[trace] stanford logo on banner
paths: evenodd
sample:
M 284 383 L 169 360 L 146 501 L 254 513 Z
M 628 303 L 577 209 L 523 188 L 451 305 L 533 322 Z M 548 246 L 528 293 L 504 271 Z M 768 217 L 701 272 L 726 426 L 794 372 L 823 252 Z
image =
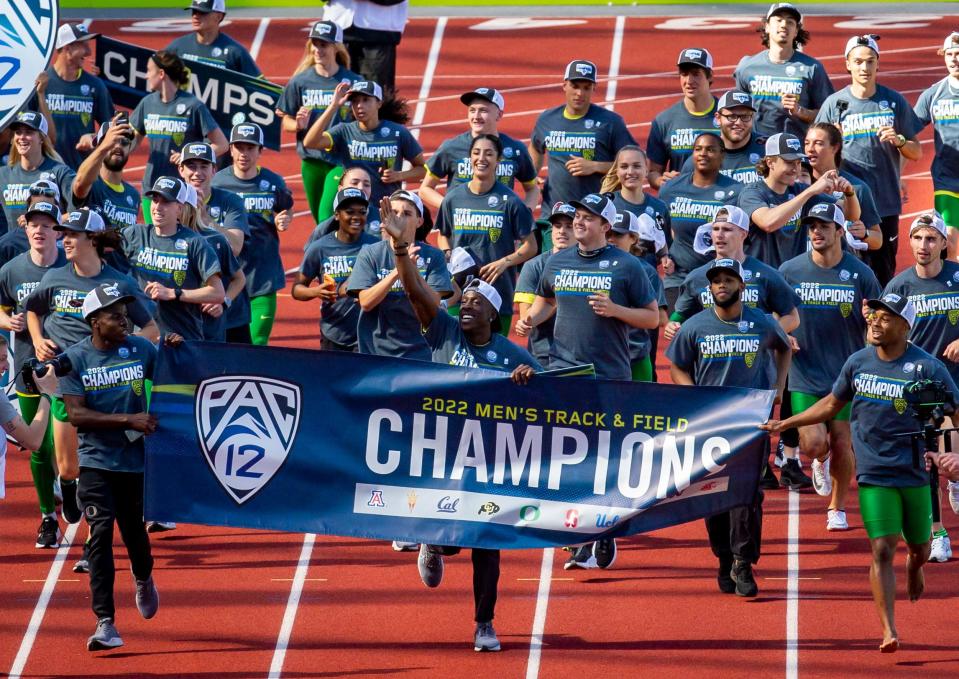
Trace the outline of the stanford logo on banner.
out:
M 198 386 L 195 404 L 196 424 L 202 450 L 216 478 L 231 497 L 239 504 L 249 500 L 271 480 L 286 460 L 296 435 L 300 418 L 300 389 L 297 385 L 274 379 L 250 376 L 206 379 Z

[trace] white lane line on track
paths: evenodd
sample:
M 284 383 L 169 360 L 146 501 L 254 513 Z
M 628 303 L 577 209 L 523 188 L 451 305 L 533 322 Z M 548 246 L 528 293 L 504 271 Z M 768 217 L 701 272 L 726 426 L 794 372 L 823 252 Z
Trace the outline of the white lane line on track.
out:
M 788 506 L 787 568 L 786 634 L 786 644 L 785 675 L 786 679 L 798 679 L 798 624 L 799 590 L 799 516 L 800 494 L 796 491 L 789 491 Z
M 308 532 L 304 537 L 303 544 L 294 575 L 286 608 L 277 640 L 269 672 L 268 679 L 279 679 L 281 675 L 286 652 L 288 647 L 292 632 L 301 595 L 308 570 L 316 535 Z
M 542 648 L 551 582 L 551 575 L 553 566 L 554 554 L 554 548 L 546 548 L 543 552 L 535 610 L 531 634 L 529 655 L 527 665 L 526 679 L 537 679 L 541 662 Z
M 251 45 L 250 54 L 255 61 L 258 57 L 261 49 L 271 20 L 267 17 L 263 17 L 260 21 L 258 28 Z
M 78 528 L 79 524 L 69 524 L 60 546 L 53 561 L 50 566 L 44 584 L 25 633 L 8 675 L 9 679 L 19 679 L 25 667 L 41 625 L 47 608 L 51 599 L 70 548 Z
M 435 73 L 441 49 L 444 34 L 447 23 L 447 17 L 438 17 L 426 65 L 412 122 L 412 127 L 417 128 L 412 130 L 412 135 L 418 139 L 420 132 L 418 128 L 422 123 L 424 119 L 433 77 Z
M 622 52 L 623 40 L 626 17 L 620 14 L 616 19 L 610 58 L 609 79 L 607 86 L 605 99 L 606 103 L 606 108 L 611 111 L 614 110 L 614 104 L 617 88 L 620 64 Z

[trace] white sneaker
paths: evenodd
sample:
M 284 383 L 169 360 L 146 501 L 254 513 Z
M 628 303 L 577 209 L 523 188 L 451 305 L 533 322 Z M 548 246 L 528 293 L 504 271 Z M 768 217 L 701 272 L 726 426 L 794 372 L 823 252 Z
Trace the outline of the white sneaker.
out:
M 398 541 L 394 540 L 392 543 L 392 547 L 393 551 L 400 552 L 414 552 L 419 550 L 420 545 L 417 543 Z
M 171 531 L 176 529 L 177 525 L 175 522 L 148 521 L 146 524 L 146 529 L 148 533 L 155 533 Z
M 811 467 L 812 473 L 813 486 L 817 494 L 821 496 L 830 496 L 832 491 L 832 482 L 830 474 L 830 458 L 826 457 L 825 461 L 822 462 L 817 459 L 813 459 Z
M 947 484 L 948 493 L 950 505 L 955 514 L 959 514 L 959 482 L 955 482 L 949 481 Z
M 932 537 L 929 560 L 942 563 L 947 562 L 952 556 L 951 544 L 948 535 L 941 535 Z
M 844 531 L 849 530 L 849 527 L 845 511 L 841 510 L 831 509 L 827 513 L 827 531 Z

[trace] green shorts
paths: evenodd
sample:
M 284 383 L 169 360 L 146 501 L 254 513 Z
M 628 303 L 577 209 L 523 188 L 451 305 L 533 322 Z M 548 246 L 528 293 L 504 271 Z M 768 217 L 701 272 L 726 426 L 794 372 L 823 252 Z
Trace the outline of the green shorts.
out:
M 807 393 L 792 391 L 790 393 L 793 416 L 796 415 L 808 409 L 822 398 Z M 850 421 L 851 402 L 848 402 L 843 408 L 833 419 L 835 421 Z
M 934 191 L 934 207 L 942 216 L 947 227 L 959 229 L 959 194 L 947 191 Z
M 869 538 L 874 539 L 886 536 L 901 534 L 907 543 L 917 545 L 929 542 L 932 525 L 932 504 L 930 487 L 926 485 L 915 487 L 889 487 L 860 484 L 859 491 L 860 513 Z
M 66 423 L 69 423 L 68 416 L 64 402 L 61 397 L 51 396 L 50 412 L 52 417 L 58 421 Z

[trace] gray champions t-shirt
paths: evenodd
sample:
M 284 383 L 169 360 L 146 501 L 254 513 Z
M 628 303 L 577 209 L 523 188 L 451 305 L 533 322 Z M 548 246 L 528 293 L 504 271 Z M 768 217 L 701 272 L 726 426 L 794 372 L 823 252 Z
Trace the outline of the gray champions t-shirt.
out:
M 669 247 L 669 254 L 675 265 L 675 271 L 666 277 L 665 285 L 667 288 L 678 287 L 690 271 L 710 261 L 711 257 L 696 253 L 692 246 L 697 229 L 703 224 L 712 221 L 716 213 L 722 205 L 736 203 L 738 195 L 743 189 L 742 185 L 723 175 L 719 175 L 715 184 L 707 187 L 700 187 L 693 184 L 693 174 L 682 174 L 666 182 L 660 192 L 660 199 L 668 206 L 672 235 L 672 241 Z
M 946 260 L 939 274 L 933 278 L 919 278 L 914 267 L 910 267 L 893 278 L 887 285 L 882 294 L 894 293 L 909 299 L 916 307 L 916 319 L 910 334 L 910 341 L 937 358 L 945 365 L 955 380 L 959 374 L 959 363 L 947 360 L 943 354 L 949 344 L 959 339 L 959 264 Z
M 781 316 L 791 313 L 796 307 L 798 300 L 790 286 L 778 271 L 753 257 L 747 256 L 742 263 L 745 287 L 742 297 L 743 303 L 769 314 L 775 313 Z M 712 308 L 715 304 L 706 275 L 712 261 L 692 271 L 684 281 L 673 311 L 687 320 L 704 309 Z
M 404 161 L 411 161 L 422 153 L 422 148 L 416 139 L 406 127 L 390 121 L 382 121 L 374 130 L 364 131 L 357 121 L 336 125 L 325 132 L 332 139 L 333 145 L 330 154 L 336 163 L 346 168 L 357 166 L 365 168 L 371 177 L 371 203 L 378 204 L 381 198 L 388 195 L 401 188 L 401 182 L 384 183 L 381 179 L 381 170 L 386 168 L 401 171 Z
M 120 413 L 133 414 L 147 411 L 146 380 L 152 381 L 157 352 L 152 343 L 141 337 L 130 335 L 121 345 L 105 351 L 97 349 L 88 337 L 75 344 L 67 352 L 74 370 L 60 379 L 60 391 L 62 395 L 83 396 L 86 408 L 103 413 Z M 80 466 L 115 472 L 143 473 L 144 469 L 144 441 L 142 435 L 131 441 L 124 429 L 80 428 L 78 432 Z
M 294 118 L 301 107 L 309 108 L 311 112 L 310 123 L 322 115 L 330 105 L 336 86 L 341 83 L 351 84 L 364 79 L 359 75 L 341 66 L 336 73 L 329 77 L 318 74 L 312 67 L 294 75 L 284 88 L 277 105 L 277 109 Z M 328 152 L 304 148 L 303 139 L 307 134 L 309 126 L 296 132 L 298 155 L 302 158 L 318 159 L 334 165 L 336 161 Z M 343 105 L 335 115 L 329 127 L 353 120 L 349 105 Z
M 916 487 L 929 484 L 924 464 L 914 467 L 910 437 L 905 435 L 918 429 L 918 421 L 905 403 L 904 388 L 909 382 L 921 379 L 942 380 L 953 395 L 959 393 L 953 380 L 941 361 L 909 342 L 903 355 L 893 361 L 884 361 L 878 357 L 876 347 L 868 346 L 851 355 L 842 368 L 830 392 L 838 399 L 852 403 L 850 422 L 858 483 L 889 487 Z
M 62 196 L 68 201 L 68 209 L 71 209 L 72 185 L 76 175 L 74 171 L 67 166 L 45 156 L 40 165 L 34 170 L 24 170 L 19 163 L 15 165 L 4 164 L 0 165 L 0 192 L 2 192 L 3 214 L 6 224 L 2 232 L 12 231 L 18 227 L 17 217 L 25 213 L 31 184 L 44 178 L 57 184 Z
M 954 89 L 950 82 L 950 78 L 946 77 L 928 88 L 920 95 L 914 110 L 916 116 L 923 127 L 933 124 L 935 153 L 931 167 L 931 171 L 934 189 L 959 193 L 959 90 Z
M 447 191 L 471 180 L 473 175 L 473 169 L 469 158 L 472 133 L 468 131 L 444 141 L 427 163 L 427 169 L 430 174 L 447 182 Z M 515 181 L 526 184 L 535 180 L 537 175 L 527 148 L 520 142 L 503 133 L 497 133 L 503 148 L 503 154 L 497 166 L 497 181 L 511 189 L 515 189 Z
M 25 303 L 30 294 L 38 287 L 41 280 L 48 270 L 61 267 L 67 262 L 62 250 L 58 249 L 56 259 L 51 266 L 45 267 L 35 264 L 28 251 L 15 257 L 0 268 L 0 305 L 6 307 L 10 315 L 25 313 Z M 35 358 L 35 352 L 29 331 L 25 326 L 23 331 L 15 333 L 14 358 L 14 370 L 16 377 L 16 387 L 19 393 L 36 393 L 24 384 L 20 374 L 20 369 L 28 359 Z
M 717 99 L 713 98 L 713 102 L 708 111 L 697 114 L 689 113 L 683 99 L 659 113 L 652 121 L 646 151 L 648 158 L 669 170 L 680 171 L 687 157 L 691 155 L 694 140 L 703 132 L 712 132 L 718 135 L 718 126 L 715 120 Z
M 845 360 L 863 346 L 866 326 L 861 309 L 863 299 L 875 299 L 879 297 L 880 287 L 875 275 L 869 267 L 849 253 L 845 253 L 837 265 L 826 270 L 812 262 L 812 253 L 803 253 L 783 264 L 779 270 L 799 298 L 800 326 L 792 333 L 800 347 L 800 351 L 794 354 L 790 370 L 789 384 L 792 391 L 822 396 L 828 393 Z
M 154 303 L 147 299 L 133 279 L 105 264 L 96 276 L 84 277 L 77 275 L 73 265 L 69 262 L 63 266 L 48 270 L 37 287 L 26 300 L 25 307 L 42 318 L 44 336 L 55 342 L 59 350 L 63 351 L 90 335 L 90 326 L 82 317 L 81 311 L 85 295 L 100 284 L 116 285 L 122 294 L 136 296 L 136 301 L 127 305 L 129 317 L 137 327 L 145 327 L 153 318 Z
M 546 263 L 553 253 L 549 252 L 544 252 L 524 263 L 517 282 L 513 299 L 515 303 L 533 304 Z M 529 334 L 527 348 L 541 365 L 548 365 L 550 349 L 552 343 L 555 314 L 534 328 Z
M 84 71 L 73 81 L 66 81 L 59 76 L 51 65 L 46 72 L 49 78 L 45 99 L 55 125 L 57 139 L 55 147 L 65 163 L 75 171 L 89 154 L 81 154 L 76 148 L 79 138 L 85 134 L 96 133 L 96 123 L 101 125 L 112 118 L 114 108 L 113 103 L 104 81 Z M 38 110 L 35 94 L 30 106 L 31 110 Z
M 166 51 L 172 51 L 185 60 L 192 61 L 240 72 L 253 77 L 258 77 L 262 75 L 261 71 L 248 51 L 238 42 L 221 31 L 211 44 L 202 44 L 198 41 L 196 32 L 190 32 L 175 39 L 166 47 Z
M 597 377 L 628 381 L 632 378 L 629 341 L 630 326 L 620 320 L 596 315 L 588 301 L 589 295 L 606 295 L 615 303 L 632 308 L 642 308 L 656 300 L 648 278 L 638 258 L 609 245 L 589 257 L 582 255 L 575 245 L 550 256 L 541 278 L 538 295 L 556 300 L 556 308 L 553 343 L 549 362 L 552 369 L 593 363 Z
M 533 227 L 533 217 L 529 209 L 511 189 L 496 183 L 488 193 L 474 194 L 468 184 L 462 184 L 447 192 L 437 217 L 436 227 L 442 234 L 451 239 L 452 248 L 461 247 L 468 251 L 478 265 L 482 266 L 511 254 L 516 250 L 515 242 L 529 236 Z M 498 311 L 505 315 L 512 315 L 512 302 L 514 287 L 514 269 L 510 268 L 497 278 L 493 285 L 502 297 L 502 305 Z
M 335 232 L 321 237 L 308 247 L 300 268 L 301 273 L 309 279 L 318 279 L 321 283 L 325 275 L 330 275 L 336 282 L 337 288 L 349 279 L 354 267 L 357 257 L 362 249 L 380 241 L 368 233 L 361 233 L 355 242 L 349 243 L 340 241 Z M 357 344 L 357 326 L 360 310 L 359 304 L 355 298 L 348 295 L 331 302 L 323 301 L 321 305 L 320 327 L 324 338 L 345 346 L 352 346 Z
M 611 162 L 620 148 L 635 143 L 621 116 L 591 103 L 586 113 L 578 118 L 566 117 L 564 105 L 545 110 L 536 121 L 531 138 L 531 146 L 541 154 L 548 153 L 548 178 L 544 190 L 543 205 L 550 206 L 559 201 L 567 202 L 580 199 L 599 190 L 603 178 L 601 174 L 582 176 L 572 176 L 564 165 L 572 158 L 579 157 L 590 161 Z
M 357 333 L 359 352 L 427 361 L 431 361 L 431 351 L 422 335 L 420 324 L 403 289 L 401 281 L 397 279 L 381 303 L 368 312 L 360 310 Z M 358 297 L 360 292 L 371 287 L 388 276 L 395 267 L 395 261 L 389 241 L 382 241 L 362 249 L 356 259 L 348 284 L 348 290 L 351 295 Z M 443 253 L 428 244 L 416 242 L 420 249 L 417 258 L 417 268 L 426 283 L 444 298 L 452 292 L 452 284 Z
M 221 273 L 220 265 L 214 250 L 204 238 L 181 224 L 171 236 L 159 236 L 155 227 L 148 225 L 137 225 L 123 230 L 124 251 L 132 266 L 131 272 L 142 288 L 150 282 L 156 282 L 168 288 L 196 289 L 204 286 L 208 279 Z M 175 300 L 158 301 L 157 322 L 162 332 L 173 332 L 179 334 L 185 339 L 204 339 L 202 305 Z
M 817 115 L 816 122 L 828 122 L 838 125 L 842 131 L 843 139 L 842 155 L 844 168 L 852 172 L 868 185 L 871 189 L 881 216 L 899 215 L 902 207 L 899 183 L 901 153 L 893 144 L 879 141 L 878 130 L 884 126 L 892 126 L 907 138 L 913 138 L 923 128 L 912 108 L 900 93 L 880 84 L 873 96 L 868 99 L 860 99 L 854 96 L 848 86 L 827 98 Z
M 802 208 L 799 208 L 782 227 L 770 233 L 763 230 L 751 221 L 749 235 L 745 245 L 746 253 L 777 269 L 784 262 L 807 250 L 808 238 L 808 230 L 800 224 Z M 793 199 L 809 186 L 798 181 L 781 194 L 777 193 L 763 181 L 749 184 L 739 195 L 738 206 L 751 218 L 755 211 L 762 208 L 772 208 L 783 204 Z M 831 195 L 821 194 L 815 200 L 834 202 Z
M 720 173 L 744 185 L 762 181 L 762 177 L 758 173 L 756 169 L 757 162 L 765 156 L 765 145 L 763 140 L 754 133 L 750 137 L 749 141 L 742 147 L 735 149 L 728 149 L 724 155 Z M 684 173 L 693 171 L 692 155 L 688 155 L 681 169 Z
M 752 95 L 754 105 L 758 108 L 754 125 L 757 134 L 766 137 L 782 132 L 792 133 L 802 139 L 809 125 L 797 118 L 788 115 L 782 105 L 782 96 L 786 94 L 799 95 L 799 104 L 806 109 L 819 109 L 828 96 L 835 90 L 825 69 L 817 59 L 797 50 L 787 62 L 777 63 L 770 60 L 768 49 L 754 55 L 743 57 L 733 74 L 738 88 Z
M 209 110 L 200 99 L 182 90 L 177 90 L 173 100 L 164 103 L 158 92 L 151 93 L 141 100 L 130 116 L 130 124 L 139 135 L 146 136 L 149 143 L 149 152 L 142 187 L 149 192 L 158 176 L 178 176 L 177 168 L 168 159 L 172 151 L 179 152 L 186 143 L 202 141 L 218 126 Z
M 542 366 L 526 351 L 498 333 L 492 333 L 490 340 L 487 344 L 481 346 L 470 343 L 461 329 L 459 321 L 441 309 L 427 328 L 423 329 L 423 335 L 432 352 L 432 361 L 437 363 L 498 371 L 510 372 L 520 365 L 528 365 L 538 371 L 542 371 Z
M 732 323 L 721 320 L 712 308 L 701 311 L 683 324 L 667 349 L 666 356 L 672 363 L 691 375 L 697 386 L 720 386 L 768 389 L 776 386 L 769 381 L 775 373 L 774 350 L 789 351 L 789 341 L 779 324 L 770 316 L 756 309 L 743 305 L 741 319 Z

